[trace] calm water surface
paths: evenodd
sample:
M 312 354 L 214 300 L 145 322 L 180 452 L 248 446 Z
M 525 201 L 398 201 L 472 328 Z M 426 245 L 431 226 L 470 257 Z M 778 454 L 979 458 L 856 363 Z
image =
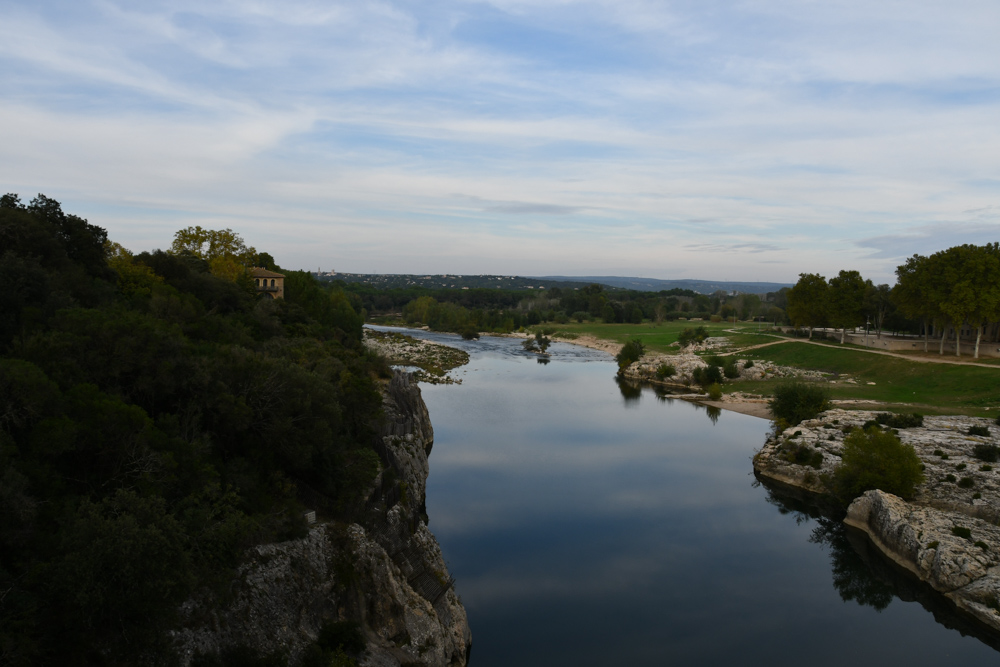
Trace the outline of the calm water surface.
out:
M 764 441 L 769 422 L 729 412 L 720 415 L 682 401 L 663 399 L 650 390 L 623 392 L 614 380 L 615 365 L 608 355 L 566 344 L 553 344 L 550 364 L 521 352 L 518 340 L 490 338 L 471 343 L 443 334 L 417 333 L 467 349 L 472 362 L 455 373 L 463 385 L 422 385 L 436 434 L 427 493 L 427 512 L 468 612 L 473 634 L 472 665 L 847 665 L 1000 665 L 1000 655 L 983 641 L 946 626 L 960 621 L 933 609 L 936 600 L 865 549 L 865 541 L 845 532 L 842 526 L 756 485 L 749 457 Z

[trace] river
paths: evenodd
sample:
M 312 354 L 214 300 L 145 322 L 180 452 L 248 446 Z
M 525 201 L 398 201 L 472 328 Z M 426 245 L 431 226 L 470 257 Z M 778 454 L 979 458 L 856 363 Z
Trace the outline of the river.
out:
M 989 637 L 977 638 L 935 597 L 868 550 L 866 541 L 792 499 L 776 495 L 755 481 L 750 460 L 771 426 L 768 421 L 734 413 L 713 411 L 645 389 L 618 387 L 613 360 L 607 354 L 563 343 L 552 344 L 550 364 L 523 352 L 517 339 L 491 338 L 471 342 L 445 334 L 415 331 L 415 335 L 461 347 L 471 354 L 470 364 L 453 372 L 462 385 L 421 385 L 436 434 L 427 489 L 427 511 L 468 614 L 473 633 L 472 665 L 476 667 L 519 665 L 885 665 L 996 664 L 999 657 Z

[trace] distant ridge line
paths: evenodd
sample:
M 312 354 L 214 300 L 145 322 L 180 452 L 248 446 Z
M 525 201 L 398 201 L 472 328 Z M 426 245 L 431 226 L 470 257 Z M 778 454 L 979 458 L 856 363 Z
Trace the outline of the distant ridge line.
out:
M 563 282 L 597 283 L 625 289 L 645 291 L 658 291 L 678 288 L 691 290 L 703 294 L 710 294 L 716 291 L 751 293 L 758 294 L 777 291 L 786 287 L 792 287 L 793 283 L 760 282 L 754 281 L 715 281 L 690 279 L 667 280 L 647 278 L 615 276 L 541 276 L 536 278 L 540 280 L 549 280 Z

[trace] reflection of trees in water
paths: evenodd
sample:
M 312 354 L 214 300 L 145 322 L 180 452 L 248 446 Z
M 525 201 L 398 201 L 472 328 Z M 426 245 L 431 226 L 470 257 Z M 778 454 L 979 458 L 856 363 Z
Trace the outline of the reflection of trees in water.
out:
M 616 381 L 620 392 L 627 405 L 636 403 L 640 400 L 642 391 L 642 386 L 625 380 L 620 378 L 616 377 Z
M 722 412 L 721 408 L 714 406 L 705 406 L 706 412 L 708 417 L 713 424 L 717 424 Z
M 871 542 L 865 533 L 842 524 L 843 509 L 833 504 L 824 505 L 793 491 L 784 491 L 765 485 L 768 492 L 766 500 L 777 508 L 780 513 L 793 516 L 797 524 L 816 521 L 808 541 L 826 547 L 831 557 L 833 585 L 843 601 L 871 607 L 880 613 L 896 598 L 906 602 L 918 602 L 933 615 L 936 622 L 963 635 L 971 635 L 996 650 L 1000 650 L 1000 639 L 971 618 L 961 613 L 952 602 L 885 557 Z
M 538 356 L 536 359 L 537 363 L 541 365 L 546 365 L 550 363 L 550 358 L 545 356 Z

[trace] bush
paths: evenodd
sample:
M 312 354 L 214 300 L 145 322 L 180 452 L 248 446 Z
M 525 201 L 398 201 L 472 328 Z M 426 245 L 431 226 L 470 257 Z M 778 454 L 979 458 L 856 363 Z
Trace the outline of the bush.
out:
M 467 328 L 462 331 L 461 335 L 463 339 L 468 340 L 479 339 L 479 333 L 476 329 L 472 328 Z
M 619 367 L 619 373 L 622 373 L 631 364 L 641 358 L 644 354 L 644 346 L 641 340 L 632 339 L 625 343 L 622 349 L 615 357 Z
M 692 378 L 694 382 L 704 387 L 714 384 L 721 384 L 723 381 L 722 372 L 718 366 L 697 367 L 692 373 Z
M 973 455 L 978 459 L 985 462 L 992 463 L 997 462 L 1000 457 L 1000 446 L 979 444 L 973 448 Z
M 581 323 L 589 319 L 590 315 L 587 311 L 576 311 L 570 316 L 574 319 L 579 323 Z
M 951 531 L 953 535 L 966 539 L 971 541 L 971 529 L 961 526 L 953 526 Z
M 711 401 L 717 401 L 721 399 L 722 395 L 722 391 L 720 385 L 717 383 L 713 383 L 707 388 L 707 392 L 709 397 Z
M 723 374 L 728 379 L 733 379 L 738 378 L 740 374 L 736 359 L 732 357 L 728 357 L 723 366 Z
M 708 333 L 704 326 L 700 326 L 696 328 L 686 328 L 679 334 L 678 341 L 681 347 L 686 347 L 692 344 L 702 342 L 708 337 Z
M 918 413 L 904 414 L 880 413 L 876 415 L 875 421 L 890 428 L 911 428 L 923 426 L 923 415 Z
M 812 418 L 828 408 L 829 403 L 827 390 L 820 386 L 799 381 L 793 381 L 776 386 L 773 397 L 769 402 L 769 407 L 774 418 L 783 419 L 791 425 L 796 425 L 804 420 Z
M 676 374 L 676 369 L 672 364 L 663 363 L 656 369 L 656 374 L 659 379 L 666 379 L 672 377 Z
M 726 361 L 718 354 L 713 354 L 708 356 L 704 357 L 704 361 L 710 366 L 723 367 Z
M 841 462 L 834 474 L 835 486 L 840 496 L 845 500 L 853 499 L 868 490 L 877 489 L 908 499 L 913 497 L 916 487 L 925 480 L 919 458 L 911 445 L 904 445 L 895 434 L 875 429 L 864 431 L 857 429 L 845 438 Z
M 750 359 L 746 361 L 744 365 L 744 369 L 754 368 L 754 360 Z
M 817 470 L 822 467 L 823 455 L 821 451 L 812 448 L 807 445 L 788 442 L 782 448 L 782 458 L 789 462 L 804 466 L 807 465 Z
M 985 426 L 970 426 L 967 432 L 968 435 L 988 437 L 990 436 L 989 428 Z
M 970 477 L 963 477 L 958 481 L 957 486 L 961 488 L 972 488 L 974 485 L 974 479 Z

